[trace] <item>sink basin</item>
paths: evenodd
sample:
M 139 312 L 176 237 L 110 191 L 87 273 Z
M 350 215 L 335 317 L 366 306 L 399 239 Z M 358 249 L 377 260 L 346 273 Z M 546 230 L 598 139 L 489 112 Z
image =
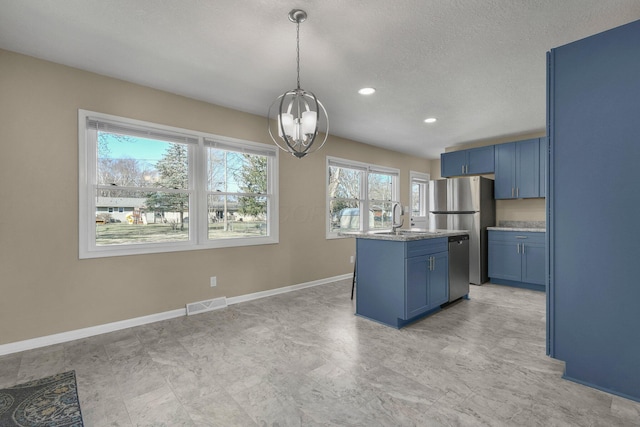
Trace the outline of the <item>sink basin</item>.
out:
M 414 235 L 425 235 L 441 234 L 441 232 L 437 231 L 433 231 L 401 230 L 397 230 L 396 232 L 392 231 L 374 232 L 374 234 L 381 235 L 397 236 Z
M 383 232 L 375 232 L 371 234 L 381 235 L 398 236 L 407 235 L 408 233 L 400 231 L 393 232 L 391 231 L 387 231 Z

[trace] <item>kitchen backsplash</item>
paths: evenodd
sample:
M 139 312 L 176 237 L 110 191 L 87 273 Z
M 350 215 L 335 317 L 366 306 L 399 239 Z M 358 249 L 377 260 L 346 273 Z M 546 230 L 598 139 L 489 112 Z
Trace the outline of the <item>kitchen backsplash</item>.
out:
M 502 220 L 497 223 L 499 227 L 522 228 L 546 228 L 546 225 L 545 221 L 518 221 Z
M 540 221 L 544 222 L 546 219 L 546 212 L 545 199 L 529 199 L 507 200 L 496 200 L 496 220 L 498 224 L 502 221 Z

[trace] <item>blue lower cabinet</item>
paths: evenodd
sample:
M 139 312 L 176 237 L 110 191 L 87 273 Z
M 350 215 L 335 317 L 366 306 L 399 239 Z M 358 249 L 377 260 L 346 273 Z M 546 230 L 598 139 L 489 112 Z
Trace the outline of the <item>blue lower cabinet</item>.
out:
M 428 287 L 430 258 L 425 256 L 421 256 L 406 259 L 406 270 L 405 291 L 406 297 L 405 312 L 403 318 L 408 319 L 426 312 L 430 309 Z
M 406 261 L 406 269 L 405 292 L 406 296 L 405 313 L 404 319 L 410 319 L 440 306 L 448 301 L 448 252 L 440 252 L 440 253 L 423 256 L 408 258 Z
M 447 238 L 435 238 L 408 242 L 367 239 L 357 239 L 356 306 L 356 314 L 395 328 L 400 328 L 421 318 L 440 310 L 440 305 L 448 302 L 448 245 Z
M 522 250 L 525 252 L 521 255 L 523 260 L 522 267 L 522 282 L 531 283 L 541 285 L 545 285 L 545 265 L 546 251 L 545 244 L 535 243 L 530 242 L 526 244 L 522 243 Z
M 448 251 L 446 252 L 442 252 L 432 255 L 433 262 L 431 270 L 429 271 L 428 284 L 430 307 L 436 307 L 448 302 L 449 297 L 448 268 Z
M 545 290 L 545 258 L 546 254 L 545 243 L 545 233 L 537 232 L 523 232 L 488 230 L 488 244 L 489 248 L 488 259 L 489 278 L 492 283 L 508 285 L 543 291 Z

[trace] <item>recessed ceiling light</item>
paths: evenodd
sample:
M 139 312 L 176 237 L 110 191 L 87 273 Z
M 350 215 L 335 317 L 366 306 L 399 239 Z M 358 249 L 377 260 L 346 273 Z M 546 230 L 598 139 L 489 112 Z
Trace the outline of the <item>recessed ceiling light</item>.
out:
M 362 95 L 370 95 L 376 92 L 376 89 L 371 87 L 366 87 L 359 90 L 358 93 Z
M 437 121 L 437 119 L 433 117 L 429 118 L 428 118 L 423 121 L 426 123 L 433 123 Z

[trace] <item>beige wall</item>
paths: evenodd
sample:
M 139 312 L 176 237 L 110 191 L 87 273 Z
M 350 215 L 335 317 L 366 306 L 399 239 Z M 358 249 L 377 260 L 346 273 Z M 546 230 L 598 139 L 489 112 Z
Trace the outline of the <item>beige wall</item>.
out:
M 82 260 L 78 260 L 78 108 L 270 144 L 264 118 L 232 110 L 103 76 L 0 50 L 0 139 L 2 146 L 0 163 L 0 344 L 8 343 L 182 308 L 189 302 L 223 296 L 230 297 L 347 274 L 353 270 L 348 258 L 354 253 L 355 244 L 352 239 L 325 240 L 325 162 L 328 155 L 401 169 L 401 203 L 409 205 L 409 170 L 429 172 L 429 161 L 331 136 L 322 150 L 302 160 L 280 153 L 280 244 Z M 209 288 L 209 276 L 217 275 L 218 287 Z
M 496 220 L 498 225 L 502 221 L 546 221 L 545 201 L 544 197 L 537 199 L 503 200 L 496 200 Z M 547 133 L 544 131 L 501 137 L 487 140 L 475 141 L 446 148 L 445 152 L 457 151 L 459 150 L 503 143 L 526 139 L 544 137 Z M 432 172 L 432 179 L 441 179 L 439 160 L 431 160 L 430 165 Z M 495 175 L 485 175 L 493 179 Z

